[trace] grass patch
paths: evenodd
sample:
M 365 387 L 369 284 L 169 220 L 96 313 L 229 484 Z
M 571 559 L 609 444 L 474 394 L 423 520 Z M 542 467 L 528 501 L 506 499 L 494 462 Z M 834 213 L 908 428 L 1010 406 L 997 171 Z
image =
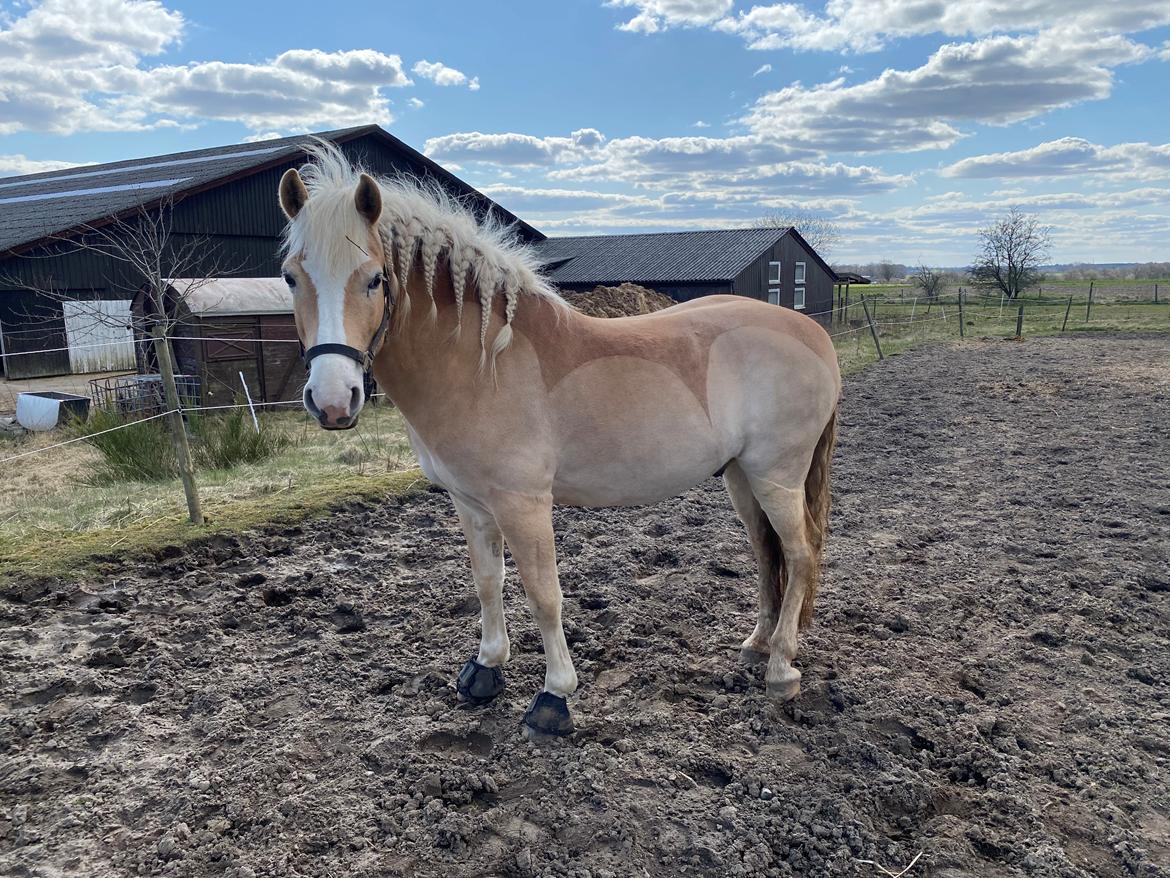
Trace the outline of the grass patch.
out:
M 416 467 L 399 413 L 387 405 L 367 407 L 356 429 L 343 432 L 325 432 L 302 411 L 265 414 L 261 427 L 280 436 L 281 448 L 270 456 L 226 469 L 202 470 L 197 479 L 208 524 L 200 529 L 188 524 L 180 482 L 175 478 L 110 482 L 94 478 L 103 466 L 103 453 L 83 442 L 23 457 L 0 483 L 0 579 L 16 575 L 53 575 L 100 567 L 93 557 L 109 553 L 131 553 L 221 532 L 238 531 L 271 522 L 292 521 L 323 512 L 346 501 L 398 495 L 426 484 Z M 0 444 L 0 457 L 45 447 L 61 440 L 60 433 L 42 433 Z M 244 413 L 246 430 L 254 432 L 249 415 Z

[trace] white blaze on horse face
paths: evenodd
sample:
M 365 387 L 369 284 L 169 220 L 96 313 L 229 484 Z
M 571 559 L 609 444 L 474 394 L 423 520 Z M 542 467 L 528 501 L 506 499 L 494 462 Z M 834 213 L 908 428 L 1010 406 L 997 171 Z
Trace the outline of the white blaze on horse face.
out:
M 335 423 L 356 417 L 364 405 L 363 368 L 354 360 L 341 354 L 323 354 L 313 359 L 305 391 L 306 407 L 315 414 L 309 404 L 325 415 L 327 421 Z M 367 341 L 347 338 L 345 323 L 347 284 L 356 266 L 330 266 L 315 254 L 307 254 L 302 263 L 303 269 L 311 280 L 316 291 L 317 323 L 316 338 L 308 340 L 310 347 L 323 344 L 348 345 L 364 351 Z

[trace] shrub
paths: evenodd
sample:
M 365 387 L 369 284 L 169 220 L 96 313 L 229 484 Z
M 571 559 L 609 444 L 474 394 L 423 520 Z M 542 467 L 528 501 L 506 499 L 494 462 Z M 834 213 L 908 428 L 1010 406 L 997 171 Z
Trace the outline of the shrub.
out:
M 128 422 L 115 412 L 97 408 L 86 422 L 75 422 L 72 429 L 77 436 L 86 437 L 88 443 L 102 452 L 102 460 L 88 480 L 94 483 L 129 481 L 164 481 L 175 477 L 178 473 L 174 450 L 165 420 L 160 418 L 147 421 Z
M 193 450 L 197 467 L 209 469 L 229 469 L 239 464 L 260 462 L 285 450 L 293 443 L 288 435 L 263 425 L 258 433 L 249 413 L 242 409 L 235 409 L 226 414 L 192 419 L 191 426 L 198 440 Z

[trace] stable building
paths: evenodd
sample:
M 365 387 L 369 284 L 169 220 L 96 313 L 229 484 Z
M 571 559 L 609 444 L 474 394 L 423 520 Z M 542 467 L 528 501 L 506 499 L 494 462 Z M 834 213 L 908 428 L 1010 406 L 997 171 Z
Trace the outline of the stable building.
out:
M 626 282 L 656 290 L 680 302 L 707 295 L 720 294 L 742 295 L 818 315 L 833 308 L 835 273 L 794 228 L 750 228 L 641 234 L 546 238 L 535 245 L 546 274 L 557 287 L 567 290 L 588 290 L 598 285 L 615 286 Z
M 115 220 L 132 221 L 143 212 L 167 211 L 171 243 L 177 249 L 194 241 L 205 245 L 209 261 L 205 274 L 228 267 L 233 278 L 280 278 L 279 244 L 285 221 L 276 198 L 279 179 L 287 169 L 305 163 L 308 135 L 0 179 L 0 355 L 0 376 L 22 378 L 90 371 L 136 370 L 132 305 L 144 282 L 122 262 L 70 242 Z M 378 175 L 406 174 L 436 181 L 482 216 L 491 213 L 514 228 L 523 241 L 542 241 L 542 234 L 457 177 L 379 127 L 372 125 L 314 134 L 337 145 L 348 158 Z

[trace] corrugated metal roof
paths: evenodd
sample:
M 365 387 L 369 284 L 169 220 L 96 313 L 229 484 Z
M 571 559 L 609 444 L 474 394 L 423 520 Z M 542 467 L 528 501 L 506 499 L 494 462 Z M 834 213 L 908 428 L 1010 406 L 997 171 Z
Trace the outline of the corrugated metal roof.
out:
M 301 151 L 308 135 L 254 142 L 97 165 L 84 166 L 11 178 L 0 178 L 0 252 L 132 209 L 140 204 L 174 195 Z M 360 129 L 355 128 L 319 133 L 318 138 L 333 140 Z
M 589 283 L 596 284 L 692 282 L 730 281 L 789 231 L 785 228 L 744 228 L 666 233 L 550 238 L 533 245 L 553 284 Z
M 245 171 L 270 164 L 300 153 L 311 136 L 337 142 L 368 133 L 380 135 L 390 147 L 400 150 L 450 184 L 454 190 L 481 200 L 506 221 L 519 223 L 533 238 L 543 235 L 434 162 L 375 125 L 368 125 L 317 133 L 95 165 L 84 166 L 17 177 L 0 178 L 0 253 L 51 237 L 166 198 L 200 188 Z
M 168 281 L 172 288 L 183 294 L 183 300 L 194 316 L 208 316 L 254 314 L 287 314 L 293 312 L 293 298 L 286 282 L 281 278 L 228 278 L 208 280 L 175 278 Z

